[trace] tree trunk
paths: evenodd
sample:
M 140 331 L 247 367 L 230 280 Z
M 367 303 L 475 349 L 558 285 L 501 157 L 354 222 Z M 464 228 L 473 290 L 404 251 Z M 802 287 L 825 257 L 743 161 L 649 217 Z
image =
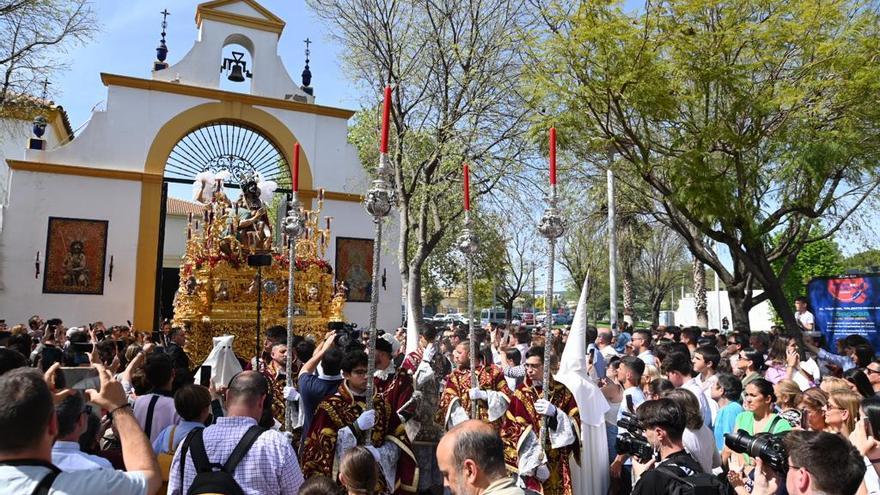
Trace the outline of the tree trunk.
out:
M 653 294 L 651 298 L 651 320 L 653 325 L 659 325 L 659 314 L 661 310 L 663 298 L 663 294 Z
M 709 328 L 706 289 L 706 274 L 705 265 L 696 258 L 694 258 L 692 267 L 694 299 L 696 315 L 697 325 L 702 328 Z
M 421 263 L 412 263 L 410 267 L 407 286 L 408 286 L 407 296 L 408 298 L 407 317 L 413 319 L 420 328 L 423 317 L 423 313 L 421 287 L 421 272 L 420 268 L 416 268 L 417 265 L 421 267 Z
M 624 268 L 622 275 L 623 295 L 623 319 L 628 325 L 632 326 L 634 322 L 634 300 L 633 277 L 630 269 Z
M 731 322 L 733 330 L 741 329 L 750 331 L 750 326 L 748 314 L 751 307 L 751 294 L 746 291 L 744 281 L 737 284 L 727 285 L 728 297 L 730 303 L 732 322 Z

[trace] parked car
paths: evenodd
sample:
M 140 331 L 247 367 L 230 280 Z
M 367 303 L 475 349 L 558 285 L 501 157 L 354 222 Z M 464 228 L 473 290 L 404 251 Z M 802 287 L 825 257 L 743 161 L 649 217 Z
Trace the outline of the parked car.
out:
M 562 314 L 553 314 L 553 323 L 557 324 L 568 325 L 572 324 L 573 320 L 573 315 L 570 313 L 566 313 Z
M 539 312 L 535 314 L 535 324 L 543 324 L 546 317 L 546 313 L 544 312 Z
M 436 322 L 440 322 L 445 321 L 446 315 L 447 314 L 441 313 L 437 313 L 433 315 L 433 320 Z
M 506 323 L 506 311 L 502 309 L 497 308 L 489 309 L 481 309 L 480 318 L 480 323 L 482 327 L 490 323 L 498 323 L 496 324 Z
M 530 312 L 525 312 L 521 314 L 521 320 L 522 324 L 527 325 L 534 325 L 535 323 L 535 314 Z
M 447 323 L 455 323 L 459 322 L 467 324 L 468 320 L 463 313 L 449 313 L 446 318 Z

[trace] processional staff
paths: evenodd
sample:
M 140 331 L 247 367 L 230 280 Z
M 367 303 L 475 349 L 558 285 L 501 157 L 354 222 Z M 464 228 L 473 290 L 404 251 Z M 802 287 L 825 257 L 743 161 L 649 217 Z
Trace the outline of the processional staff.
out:
M 472 388 L 478 388 L 478 381 L 476 369 L 477 358 L 476 353 L 477 348 L 474 330 L 473 270 L 473 257 L 478 249 L 478 242 L 470 227 L 470 190 L 469 167 L 466 162 L 463 166 L 464 208 L 464 227 L 458 241 L 458 248 L 465 255 L 467 275 L 467 294 L 468 314 L 470 371 Z M 476 400 L 471 399 L 471 419 L 477 419 L 478 410 Z
M 295 248 L 297 239 L 306 231 L 306 215 L 302 204 L 298 198 L 298 182 L 300 151 L 300 143 L 295 143 L 294 147 L 292 189 L 292 196 L 287 215 L 284 220 L 284 231 L 286 235 L 289 261 L 288 286 L 287 329 L 287 342 L 289 346 L 293 342 L 294 326 L 295 286 L 294 279 L 296 260 Z M 285 407 L 285 431 L 293 431 L 294 415 L 299 412 L 294 411 L 294 401 L 287 399 Z M 286 356 L 286 386 L 292 386 L 293 380 L 293 353 L 289 349 Z
M 548 401 L 550 397 L 550 375 L 552 343 L 552 302 L 554 279 L 555 249 L 556 241 L 565 231 L 563 220 L 557 209 L 556 152 L 556 128 L 550 128 L 549 143 L 550 191 L 548 199 L 548 206 L 543 215 L 538 226 L 539 233 L 549 241 L 548 277 L 547 290 L 545 294 L 545 339 L 542 398 Z M 546 416 L 542 416 L 541 422 L 540 443 L 543 446 L 547 437 L 547 425 Z
M 367 384 L 366 397 L 366 409 L 372 409 L 373 398 L 377 328 L 378 294 L 380 266 L 380 250 L 382 231 L 382 221 L 390 212 L 394 199 L 394 194 L 388 181 L 389 170 L 387 164 L 388 139 L 391 95 L 391 86 L 386 86 L 384 92 L 384 99 L 379 164 L 375 178 L 364 200 L 364 207 L 373 218 L 375 225 L 375 237 L 373 249 L 373 267 L 369 327 Z

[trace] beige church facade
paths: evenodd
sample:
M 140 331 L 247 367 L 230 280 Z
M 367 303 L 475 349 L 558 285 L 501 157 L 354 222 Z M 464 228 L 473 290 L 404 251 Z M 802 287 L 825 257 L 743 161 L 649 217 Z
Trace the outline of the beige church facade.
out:
M 167 164 L 175 146 L 196 129 L 215 124 L 246 127 L 274 145 L 288 167 L 296 142 L 302 147 L 299 175 L 299 199 L 311 208 L 320 188 L 326 190 L 323 215 L 334 217 L 327 261 L 335 268 L 336 241 L 338 237 L 372 239 L 375 227 L 360 202 L 370 183 L 354 149 L 347 141 L 348 122 L 354 111 L 318 105 L 314 97 L 295 84 L 278 55 L 278 41 L 285 23 L 253 0 L 219 0 L 199 5 L 196 17 L 198 36 L 189 52 L 178 62 L 154 73 L 150 80 L 102 72 L 101 79 L 107 88 L 106 109 L 94 112 L 88 125 L 70 142 L 49 150 L 24 150 L 19 157 L 7 157 L 10 178 L 0 237 L 0 317 L 10 322 L 24 321 L 32 314 L 62 318 L 68 326 L 99 320 L 109 323 L 134 322 L 140 329 L 152 328 L 157 318 L 157 288 L 163 265 L 169 266 L 168 237 L 183 238 L 182 221 L 163 221 L 163 184 L 167 184 Z M 42 252 L 41 268 L 44 272 L 50 217 L 106 221 L 106 243 L 102 294 L 46 293 L 42 273 L 35 278 L 35 255 Z M 379 328 L 392 328 L 400 323 L 401 280 L 397 276 L 395 226 L 386 224 L 380 260 L 388 275 L 380 290 Z M 231 44 L 245 47 L 249 54 L 250 93 L 220 90 L 220 63 Z M 345 308 L 346 319 L 362 326 L 368 322 L 369 303 L 347 302 Z

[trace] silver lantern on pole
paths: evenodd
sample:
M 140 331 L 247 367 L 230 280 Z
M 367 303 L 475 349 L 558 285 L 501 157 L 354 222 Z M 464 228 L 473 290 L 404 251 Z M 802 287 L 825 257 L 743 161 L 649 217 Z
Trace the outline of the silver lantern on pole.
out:
M 475 336 L 474 317 L 473 274 L 473 257 L 479 248 L 476 236 L 471 229 L 471 222 L 469 208 L 465 208 L 464 227 L 461 234 L 458 239 L 458 249 L 465 256 L 467 276 L 467 301 L 469 340 L 469 349 L 471 388 L 479 388 L 476 369 L 477 355 L 477 349 Z M 476 400 L 471 400 L 471 419 L 478 419 L 478 410 Z
M 283 219 L 283 229 L 286 234 L 288 241 L 289 270 L 288 277 L 287 335 L 288 347 L 293 340 L 294 330 L 295 300 L 295 294 L 296 240 L 306 231 L 306 217 L 303 204 L 299 201 L 297 191 L 293 191 L 291 201 L 289 205 L 288 215 Z M 287 399 L 285 407 L 285 431 L 292 431 L 295 417 L 299 414 L 297 403 Z M 292 386 L 293 380 L 293 352 L 288 348 L 285 370 L 287 386 Z
M 387 153 L 381 153 L 376 176 L 364 200 L 364 206 L 367 212 L 372 216 L 375 227 L 375 237 L 373 249 L 373 266 L 369 324 L 368 333 L 368 362 L 366 400 L 366 409 L 372 409 L 374 383 L 373 376 L 375 372 L 375 350 L 377 333 L 378 292 L 380 273 L 380 247 L 382 240 L 382 223 L 385 217 L 389 215 L 394 201 L 394 194 L 388 179 L 389 172 L 387 164 Z
M 545 401 L 550 399 L 550 379 L 551 353 L 553 344 L 552 325 L 553 318 L 552 307 L 554 280 L 555 250 L 557 239 L 562 236 L 565 230 L 565 226 L 557 206 L 558 202 L 556 180 L 556 135 L 555 128 L 550 128 L 550 193 L 548 199 L 548 206 L 543 215 L 538 226 L 539 233 L 548 240 L 549 245 L 548 274 L 547 287 L 545 295 L 545 340 L 542 397 Z M 542 447 L 547 437 L 547 418 L 542 416 L 540 436 L 540 440 Z

